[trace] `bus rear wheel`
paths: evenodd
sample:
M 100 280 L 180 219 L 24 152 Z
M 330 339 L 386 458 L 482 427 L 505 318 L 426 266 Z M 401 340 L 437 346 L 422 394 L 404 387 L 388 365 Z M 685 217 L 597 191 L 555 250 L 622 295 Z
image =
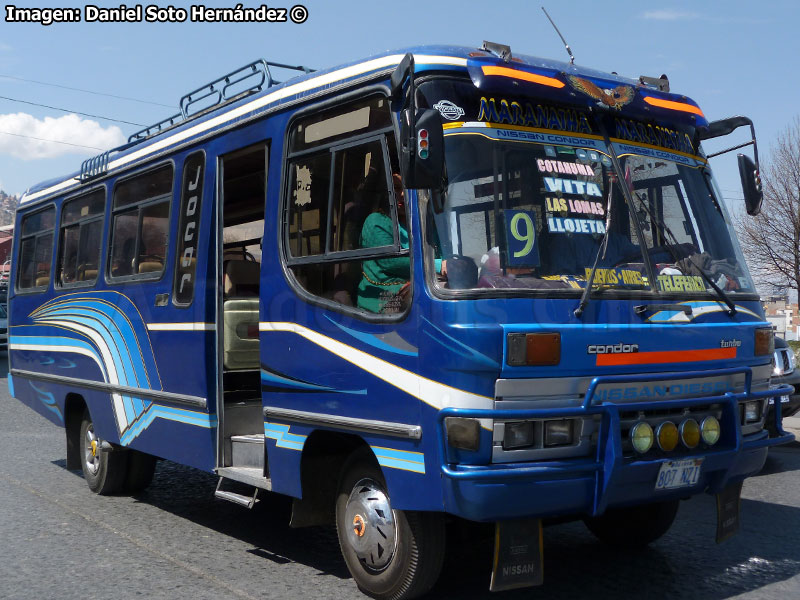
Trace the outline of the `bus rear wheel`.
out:
M 83 415 L 80 431 L 80 450 L 82 470 L 90 490 L 101 495 L 109 495 L 121 491 L 125 483 L 127 472 L 127 457 L 124 452 L 116 451 L 104 451 L 103 446 L 103 441 L 96 432 L 88 410 Z
M 588 517 L 583 520 L 590 531 L 603 542 L 613 546 L 634 548 L 643 547 L 663 536 L 670 528 L 676 517 L 680 500 L 672 500 L 663 502 L 627 507 L 610 509 L 600 516 L 596 517 Z
M 371 597 L 383 600 L 403 600 L 417 597 L 428 591 L 436 581 L 442 568 L 445 545 L 444 521 L 440 514 L 396 510 L 392 509 L 382 473 L 369 452 L 359 452 L 350 459 L 344 469 L 340 482 L 336 506 L 336 526 L 341 550 L 348 568 L 360 590 Z

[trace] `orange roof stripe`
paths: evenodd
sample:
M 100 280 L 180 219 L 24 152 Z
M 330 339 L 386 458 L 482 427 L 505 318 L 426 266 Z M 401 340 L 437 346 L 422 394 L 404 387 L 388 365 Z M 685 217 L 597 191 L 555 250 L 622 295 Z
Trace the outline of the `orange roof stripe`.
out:
M 622 354 L 601 354 L 596 356 L 596 366 L 615 366 L 672 363 L 696 362 L 736 358 L 737 348 L 730 348 L 720 348 L 693 350 L 671 351 L 645 352 Z
M 561 88 L 566 87 L 564 83 L 557 79 L 520 70 L 506 67 L 496 66 L 482 66 L 483 74 L 489 76 L 501 76 L 514 78 L 556 88 Z
M 699 107 L 686 103 L 662 99 L 650 96 L 644 96 L 644 101 L 648 104 L 662 108 L 692 113 L 705 118 L 703 113 Z

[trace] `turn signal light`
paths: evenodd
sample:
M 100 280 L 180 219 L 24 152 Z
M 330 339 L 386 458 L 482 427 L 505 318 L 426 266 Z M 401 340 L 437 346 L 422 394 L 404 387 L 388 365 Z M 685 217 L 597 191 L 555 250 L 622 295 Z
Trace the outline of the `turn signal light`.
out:
M 510 333 L 507 338 L 507 363 L 511 366 L 554 366 L 560 363 L 561 342 L 560 333 Z
M 656 437 L 659 448 L 663 451 L 669 452 L 673 450 L 677 447 L 679 440 L 679 432 L 677 426 L 670 421 L 665 421 L 659 425 L 656 431 Z
M 721 429 L 719 421 L 713 416 L 707 416 L 701 423 L 701 435 L 704 442 L 710 446 L 715 444 L 720 440 Z
M 772 328 L 759 328 L 755 330 L 754 356 L 772 356 L 774 352 L 774 334 Z

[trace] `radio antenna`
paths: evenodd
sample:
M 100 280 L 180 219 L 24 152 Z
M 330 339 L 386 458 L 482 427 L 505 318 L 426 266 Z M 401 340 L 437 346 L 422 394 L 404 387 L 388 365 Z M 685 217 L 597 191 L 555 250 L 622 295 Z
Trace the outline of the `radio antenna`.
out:
M 554 28 L 561 40 L 564 44 L 567 52 L 570 57 L 570 64 L 574 64 L 575 58 L 571 50 L 569 45 L 550 16 L 547 12 L 543 5 L 541 8 L 544 13 Z

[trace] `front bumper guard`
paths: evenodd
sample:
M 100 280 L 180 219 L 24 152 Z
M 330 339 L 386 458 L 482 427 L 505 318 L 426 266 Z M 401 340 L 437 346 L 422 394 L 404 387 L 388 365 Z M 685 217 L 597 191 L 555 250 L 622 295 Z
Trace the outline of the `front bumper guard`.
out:
M 604 402 L 595 404 L 592 400 L 599 385 L 672 380 L 676 374 L 599 376 L 592 379 L 581 407 L 500 410 L 445 408 L 438 413 L 437 432 L 441 455 L 445 459 L 440 470 L 447 478 L 463 481 L 494 481 L 506 479 L 549 480 L 562 479 L 566 477 L 594 475 L 594 489 L 591 514 L 596 515 L 603 514 L 608 506 L 608 497 L 618 473 L 624 468 L 620 421 L 620 412 L 651 410 L 655 408 L 666 410 L 712 404 L 722 405 L 721 424 L 723 435 L 714 450 L 698 455 L 698 457 L 713 453 L 717 459 L 727 463 L 728 467 L 708 486 L 709 493 L 718 493 L 727 486 L 733 475 L 732 470 L 738 456 L 745 452 L 794 441 L 794 435 L 783 430 L 780 402 L 775 402 L 773 416 L 778 436 L 745 440 L 741 432 L 739 402 L 774 397 L 793 392 L 793 388 L 787 385 L 756 392 L 752 391 L 752 370 L 747 367 L 681 373 L 681 379 L 690 379 L 745 374 L 744 392 L 727 392 L 723 395 L 674 400 L 662 400 L 619 404 Z M 549 419 L 591 416 L 601 415 L 595 458 L 553 460 L 497 465 L 458 465 L 447 462 L 448 452 L 444 421 L 448 417 L 501 420 Z M 658 458 L 647 462 L 662 463 L 670 458 Z

